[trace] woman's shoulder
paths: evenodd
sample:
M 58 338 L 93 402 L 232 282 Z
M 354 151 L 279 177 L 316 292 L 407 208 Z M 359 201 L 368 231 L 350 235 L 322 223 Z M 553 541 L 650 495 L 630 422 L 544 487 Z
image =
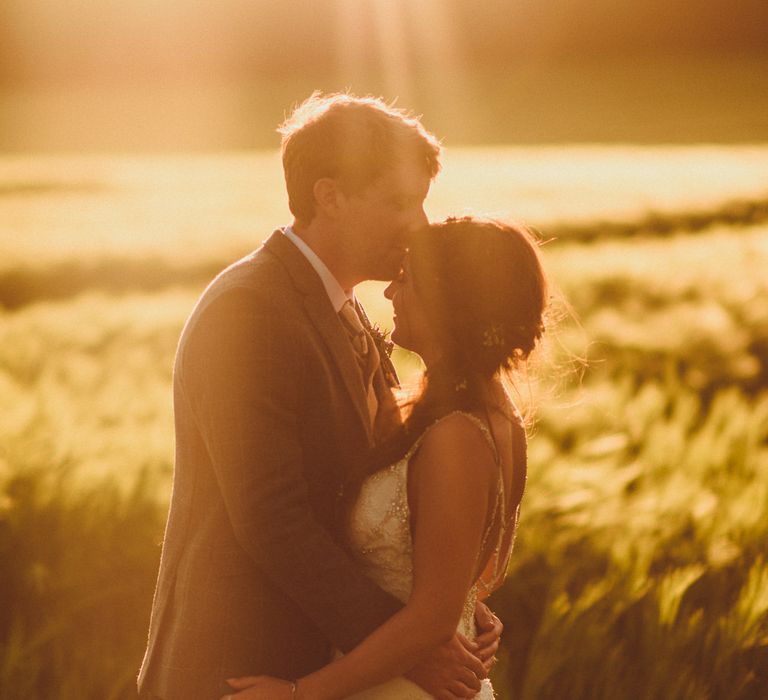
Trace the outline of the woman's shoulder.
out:
M 426 429 L 420 439 L 413 459 L 419 463 L 433 463 L 446 472 L 453 466 L 465 471 L 467 462 L 472 462 L 474 475 L 479 476 L 485 466 L 490 476 L 496 474 L 496 461 L 493 443 L 487 426 L 484 421 L 473 413 L 465 411 L 454 411 L 443 416 Z
M 480 440 L 487 440 L 488 430 L 487 422 L 474 413 L 466 410 L 455 410 L 446 414 L 435 421 L 425 430 L 424 441 L 449 440 L 459 443 L 474 443 Z

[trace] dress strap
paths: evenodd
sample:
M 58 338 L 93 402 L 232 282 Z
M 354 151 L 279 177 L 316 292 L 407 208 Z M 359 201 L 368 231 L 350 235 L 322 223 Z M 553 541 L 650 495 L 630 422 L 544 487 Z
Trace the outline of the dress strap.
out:
M 434 426 L 453 415 L 460 414 L 474 424 L 484 435 L 493 453 L 498 474 L 497 481 L 496 498 L 488 525 L 482 539 L 482 547 L 484 549 L 497 518 L 502 525 L 502 531 L 506 516 L 506 500 L 503 473 L 500 454 L 489 425 L 480 418 L 469 412 L 460 410 L 456 410 L 442 416 L 426 428 L 412 446 L 406 456 L 406 461 L 410 459 L 417 451 L 423 438 Z
M 454 411 L 454 413 L 458 413 L 464 416 L 477 426 L 479 430 L 483 433 L 493 452 L 494 456 L 494 460 L 498 466 L 501 463 L 499 451 L 489 426 L 487 423 L 473 414 L 465 411 Z
M 417 450 L 427 433 L 439 423 L 454 415 L 459 414 L 470 420 L 484 435 L 493 453 L 495 462 L 500 468 L 501 464 L 500 455 L 496 444 L 489 427 L 484 421 L 473 414 L 462 410 L 457 409 L 442 416 L 425 428 L 408 451 L 406 458 L 410 459 Z M 501 477 L 501 470 L 499 472 Z
M 489 425 L 484 421 L 473 414 L 462 411 L 456 411 L 456 413 L 460 413 L 474 423 L 485 436 L 493 452 L 498 474 L 497 475 L 497 499 L 491 519 L 491 526 L 498 513 L 503 523 L 505 515 L 505 500 L 504 478 L 501 460 L 501 456 Z
M 405 457 L 406 464 L 416 452 L 425 436 L 438 423 L 457 413 L 462 415 L 476 426 L 485 437 L 493 453 L 498 475 L 496 498 L 485 530 L 482 537 L 478 557 L 489 551 L 489 541 L 495 526 L 498 525 L 498 531 L 494 545 L 490 547 L 490 558 L 476 583 L 477 590 L 487 594 L 494 590 L 503 577 L 513 544 L 519 510 L 515 510 L 513 522 L 507 523 L 507 507 L 504 477 L 500 453 L 489 425 L 482 419 L 467 411 L 455 410 L 439 418 L 425 429 L 411 447 Z M 512 530 L 512 535 L 508 547 L 503 547 L 510 526 Z

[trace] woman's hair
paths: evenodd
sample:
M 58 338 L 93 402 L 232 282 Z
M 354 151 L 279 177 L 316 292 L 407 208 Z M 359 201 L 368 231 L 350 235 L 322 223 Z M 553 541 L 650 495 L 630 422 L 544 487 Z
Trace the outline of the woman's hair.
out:
M 471 411 L 482 408 L 486 381 L 503 372 L 519 369 L 526 361 L 544 332 L 544 318 L 548 297 L 547 282 L 540 260 L 536 241 L 526 227 L 464 216 L 431 225 L 414 235 L 409 245 L 409 261 L 414 290 L 430 321 L 431 329 L 440 342 L 441 360 L 427 370 L 419 394 L 409 403 L 407 416 L 402 426 L 369 454 L 364 466 L 345 487 L 344 512 L 348 513 L 366 476 L 401 459 L 427 427 L 440 418 L 455 410 Z

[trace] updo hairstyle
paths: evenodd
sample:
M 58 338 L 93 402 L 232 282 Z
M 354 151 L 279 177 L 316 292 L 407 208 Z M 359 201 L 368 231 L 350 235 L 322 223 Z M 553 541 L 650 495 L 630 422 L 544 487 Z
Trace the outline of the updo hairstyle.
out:
M 418 395 L 405 406 L 406 417 L 402 426 L 373 449 L 356 474 L 352 475 L 344 489 L 344 511 L 347 515 L 366 477 L 402 458 L 427 427 L 452 411 L 488 411 L 486 387 L 489 378 L 521 368 L 542 337 L 548 296 L 546 279 L 540 262 L 537 243 L 527 228 L 494 220 L 465 217 L 451 218 L 415 233 L 409 245 L 410 269 L 415 292 L 439 343 L 440 359 L 428 368 Z
M 513 369 L 526 360 L 544 332 L 543 318 L 547 300 L 547 287 L 534 238 L 524 227 L 511 225 L 497 221 L 465 217 L 451 218 L 442 223 L 432 225 L 414 236 L 410 244 L 409 257 L 415 291 L 427 312 L 433 330 L 440 339 L 443 362 L 439 369 L 441 373 L 447 373 L 460 384 L 475 377 L 489 378 L 502 369 Z

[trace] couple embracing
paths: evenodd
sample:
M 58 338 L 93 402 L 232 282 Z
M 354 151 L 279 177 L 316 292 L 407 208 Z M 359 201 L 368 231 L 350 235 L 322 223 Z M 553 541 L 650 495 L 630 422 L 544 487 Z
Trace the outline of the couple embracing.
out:
M 523 422 L 500 382 L 502 374 L 523 364 L 541 336 L 547 293 L 535 243 L 524 230 L 498 222 L 464 218 L 428 225 L 422 205 L 439 167 L 439 143 L 417 120 L 373 98 L 313 95 L 282 124 L 282 156 L 293 226 L 275 231 L 258 250 L 224 270 L 205 290 L 182 331 L 174 372 L 176 454 L 173 489 L 146 653 L 138 679 L 141 697 L 168 700 L 267 700 L 493 698 L 488 674 L 500 641 L 501 623 L 481 601 L 501 583 L 512 547 L 526 476 L 526 446 Z M 353 289 L 364 280 L 391 280 L 385 292 L 395 311 L 392 341 L 421 355 L 427 368 L 419 392 L 404 405 L 395 400 L 397 380 L 384 339 L 370 325 Z

